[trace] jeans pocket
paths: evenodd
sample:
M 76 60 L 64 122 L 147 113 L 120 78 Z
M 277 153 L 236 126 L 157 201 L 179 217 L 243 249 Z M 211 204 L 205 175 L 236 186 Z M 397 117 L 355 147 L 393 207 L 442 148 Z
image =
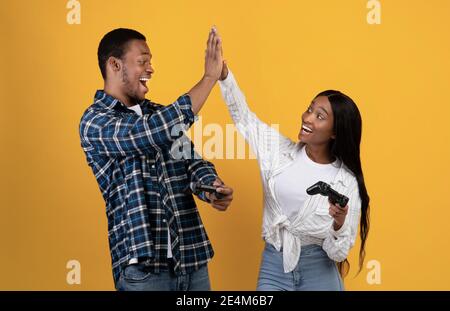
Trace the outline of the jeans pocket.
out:
M 128 282 L 140 282 L 145 281 L 150 278 L 152 274 L 144 264 L 132 264 L 127 266 L 123 271 L 123 279 Z

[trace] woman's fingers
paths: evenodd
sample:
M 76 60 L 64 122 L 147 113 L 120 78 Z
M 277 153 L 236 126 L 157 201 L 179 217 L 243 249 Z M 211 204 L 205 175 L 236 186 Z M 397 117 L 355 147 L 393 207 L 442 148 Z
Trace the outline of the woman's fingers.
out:
M 348 205 L 344 208 L 341 207 L 337 205 L 333 204 L 330 203 L 330 207 L 329 210 L 330 214 L 332 217 L 339 216 L 345 216 L 347 213 L 348 209 Z

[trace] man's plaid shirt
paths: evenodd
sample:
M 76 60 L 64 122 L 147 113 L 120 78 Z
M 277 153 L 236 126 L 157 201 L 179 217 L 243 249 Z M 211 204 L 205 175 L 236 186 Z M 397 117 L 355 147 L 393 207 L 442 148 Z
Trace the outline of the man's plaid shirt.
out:
M 95 176 L 106 204 L 106 212 L 108 220 L 108 232 L 114 280 L 117 281 L 123 268 L 132 257 L 148 261 L 153 272 L 157 273 L 168 269 L 167 260 L 167 230 L 170 230 L 172 253 L 175 264 L 175 273 L 179 275 L 192 272 L 208 262 L 214 254 L 212 247 L 201 220 L 192 194 L 188 194 L 184 190 L 195 182 L 210 184 L 216 179 L 217 175 L 213 164 L 198 157 L 194 157 L 195 150 L 191 149 L 190 156 L 180 159 L 174 159 L 170 152 L 172 145 L 180 137 L 187 139 L 183 132 L 175 129 L 182 126 L 185 130 L 194 123 L 194 115 L 191 109 L 191 101 L 188 95 L 181 96 L 174 104 L 164 106 L 145 100 L 139 104 L 143 113 L 142 117 L 129 109 L 118 100 L 101 91 L 97 91 L 92 105 L 86 110 L 81 119 L 79 130 L 82 147 Z M 198 198 L 208 201 L 202 192 Z

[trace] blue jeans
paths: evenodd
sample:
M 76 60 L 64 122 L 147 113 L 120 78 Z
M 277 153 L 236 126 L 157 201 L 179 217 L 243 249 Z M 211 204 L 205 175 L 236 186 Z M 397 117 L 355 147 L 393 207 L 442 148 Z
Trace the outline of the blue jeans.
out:
M 116 284 L 116 289 L 120 291 L 207 291 L 211 290 L 210 286 L 210 282 L 207 265 L 204 265 L 197 270 L 189 274 L 177 276 L 171 271 L 163 271 L 158 274 L 151 273 L 148 268 L 144 263 L 139 263 L 126 266 L 122 272 Z
M 286 274 L 283 269 L 283 256 L 282 252 L 278 252 L 271 244 L 267 243 L 263 252 L 257 287 L 257 291 L 343 291 L 344 287 L 343 282 L 339 273 L 335 262 L 329 258 L 320 245 L 310 245 L 302 246 L 299 262 L 294 270 Z

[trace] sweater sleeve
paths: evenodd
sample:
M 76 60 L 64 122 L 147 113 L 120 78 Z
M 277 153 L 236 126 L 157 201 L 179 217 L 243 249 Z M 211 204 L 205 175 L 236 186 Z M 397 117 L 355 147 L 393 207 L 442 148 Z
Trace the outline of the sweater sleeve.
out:
M 219 83 L 222 95 L 231 116 L 237 129 L 249 144 L 251 149 L 253 150 L 257 158 L 260 163 L 261 169 L 268 169 L 277 159 L 281 151 L 289 147 L 293 142 L 289 139 L 281 134 L 278 130 L 261 121 L 249 108 L 244 95 L 240 89 L 234 77 L 233 73 L 229 71 L 227 78 Z
M 350 249 L 354 246 L 358 229 L 361 210 L 361 201 L 357 184 L 356 181 L 352 188 L 353 188 L 349 196 L 349 204 L 348 202 L 349 210 L 345 222 L 339 230 L 335 231 L 332 225 L 330 228 L 328 234 L 323 243 L 323 249 L 331 259 L 337 262 L 341 262 L 345 260 L 349 253 Z

